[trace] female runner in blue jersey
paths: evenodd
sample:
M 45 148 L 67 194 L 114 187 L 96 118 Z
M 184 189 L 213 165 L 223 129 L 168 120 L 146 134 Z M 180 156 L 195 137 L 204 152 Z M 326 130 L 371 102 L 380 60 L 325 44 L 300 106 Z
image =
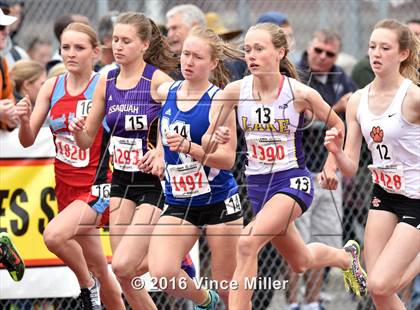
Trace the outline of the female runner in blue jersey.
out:
M 194 28 L 185 41 L 181 56 L 181 69 L 185 80 L 164 84 L 158 88 L 158 94 L 164 103 L 161 113 L 159 129 L 164 150 L 165 200 L 166 206 L 154 230 L 149 249 L 149 266 L 151 274 L 159 279 L 166 279 L 169 283 L 174 282 L 176 286 L 170 285 L 161 288 L 172 295 L 190 299 L 196 304 L 195 309 L 216 309 L 219 297 L 215 290 L 208 291 L 202 287 L 198 287 L 177 267 L 186 253 L 190 250 L 199 238 L 201 230 L 205 230 L 212 256 L 212 278 L 220 283 L 223 279 L 227 285 L 231 281 L 236 264 L 235 251 L 237 239 L 243 227 L 242 211 L 236 183 L 230 171 L 235 161 L 236 138 L 232 140 L 208 157 L 200 144 L 202 136 L 206 131 L 212 118 L 216 117 L 213 110 L 213 102 L 219 98 L 221 92 L 219 88 L 227 83 L 226 72 L 222 60 L 227 56 L 240 56 L 240 53 L 225 46 L 222 40 L 212 30 Z M 229 289 L 228 285 L 223 288 L 219 287 L 218 292 L 227 306 Z M 232 116 L 228 121 L 229 128 L 235 132 L 235 120 Z M 214 78 L 214 84 L 209 81 L 211 74 Z
M 226 86 L 220 105 L 223 109 L 215 124 L 222 123 L 236 105 L 239 124 L 245 133 L 248 152 L 248 162 L 246 169 L 248 193 L 256 218 L 247 225 L 238 241 L 237 254 L 237 266 L 233 279 L 239 283 L 239 288 L 230 291 L 229 308 L 240 310 L 251 309 L 252 288 L 246 287 L 246 282 L 257 276 L 258 260 L 258 253 L 266 243 L 272 242 L 294 271 L 300 273 L 309 269 L 330 266 L 339 267 L 346 271 L 345 275 L 351 279 L 351 287 L 358 294 L 365 294 L 366 279 L 359 262 L 359 246 L 354 242 L 347 243 L 344 249 L 336 249 L 320 243 L 313 243 L 305 245 L 294 223 L 295 219 L 300 216 L 309 208 L 313 198 L 313 181 L 305 165 L 302 143 L 303 116 L 306 111 L 311 111 L 330 128 L 336 126 L 344 131 L 344 124 L 316 91 L 296 80 L 296 70 L 287 58 L 288 50 L 286 36 L 279 26 L 269 23 L 264 23 L 251 27 L 247 32 L 244 43 L 245 59 L 251 74 Z M 324 168 L 320 182 L 332 189 L 337 185 L 334 161 L 329 158 Z M 229 140 L 230 130 L 217 127 L 215 142 L 224 143 Z M 280 72 L 284 67 L 289 77 Z M 208 144 L 209 139 L 205 137 L 203 145 Z M 208 133 L 213 132 L 212 125 Z

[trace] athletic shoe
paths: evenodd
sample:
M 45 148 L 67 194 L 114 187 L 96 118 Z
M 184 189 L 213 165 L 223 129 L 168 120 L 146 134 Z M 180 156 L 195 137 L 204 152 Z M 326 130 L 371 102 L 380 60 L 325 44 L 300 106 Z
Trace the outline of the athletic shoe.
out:
M 14 281 L 20 281 L 24 274 L 25 270 L 25 266 L 23 261 L 16 248 L 12 242 L 9 236 L 5 231 L 0 234 L 0 246 L 1 250 L 0 261 L 6 268 Z
M 351 254 L 352 260 L 351 267 L 347 270 L 343 270 L 343 274 L 345 287 L 348 292 L 350 289 L 358 296 L 365 296 L 367 293 L 367 276 L 360 263 L 360 247 L 358 243 L 354 240 L 350 240 L 345 244 L 344 249 L 345 251 Z
M 209 304 L 205 307 L 197 305 L 194 305 L 194 310 L 213 310 L 217 309 L 217 305 L 219 301 L 219 296 L 216 291 L 212 290 L 208 290 L 209 294 L 211 300 Z
M 193 262 L 189 254 L 187 254 L 184 258 L 181 264 L 181 269 L 183 269 L 188 275 L 192 280 L 195 277 L 196 273 L 195 267 Z
M 101 304 L 99 291 L 100 289 L 100 285 L 97 279 L 91 274 L 91 276 L 94 281 L 94 285 L 90 288 L 81 288 L 80 298 L 82 303 L 83 309 L 88 310 L 98 310 L 102 309 Z
M 291 304 L 286 304 L 285 309 L 286 310 L 301 310 L 298 303 L 295 303 Z

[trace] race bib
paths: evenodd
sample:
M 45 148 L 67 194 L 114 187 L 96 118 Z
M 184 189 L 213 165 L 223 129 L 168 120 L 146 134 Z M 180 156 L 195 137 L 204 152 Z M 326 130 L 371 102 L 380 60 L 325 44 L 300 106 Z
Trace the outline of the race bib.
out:
M 176 198 L 190 198 L 201 195 L 211 192 L 210 186 L 202 164 L 198 162 L 191 162 L 193 163 L 188 163 L 176 165 L 168 165 L 167 169 L 172 190 L 172 195 Z
M 268 164 L 282 167 L 288 164 L 287 153 L 287 141 L 279 137 L 261 137 L 259 138 L 251 139 L 247 140 L 248 151 L 250 159 L 257 161 L 264 164 Z
M 239 194 L 238 193 L 223 201 L 225 202 L 226 210 L 228 215 L 236 213 L 241 211 L 242 210 L 241 205 Z
M 108 184 L 101 184 L 93 185 L 91 189 L 91 194 L 97 197 L 106 198 L 110 198 L 110 196 L 111 184 L 107 183 Z
M 128 138 L 116 137 L 112 137 L 113 155 L 113 162 L 114 168 L 123 171 L 129 172 L 133 172 L 140 171 L 138 164 L 141 157 L 143 157 L 142 143 L 142 139 L 132 138 Z
M 290 178 L 290 188 L 296 189 L 308 193 L 306 194 L 310 194 L 311 190 L 311 181 L 309 177 L 304 176 L 300 177 Z
M 379 185 L 388 192 L 400 194 L 404 194 L 405 189 L 405 185 L 403 171 L 403 165 L 392 165 L 380 167 L 372 165 L 367 166 L 372 173 L 372 178 L 373 182 Z
M 148 115 L 125 115 L 125 130 L 128 131 L 146 130 L 148 129 L 147 116 Z
M 89 149 L 83 150 L 76 144 L 73 136 L 69 135 L 56 135 L 55 143 L 56 147 L 56 158 L 61 161 L 74 167 L 84 167 L 88 166 L 89 162 Z
M 92 105 L 92 100 L 80 100 L 77 102 L 76 109 L 76 117 L 87 117 Z

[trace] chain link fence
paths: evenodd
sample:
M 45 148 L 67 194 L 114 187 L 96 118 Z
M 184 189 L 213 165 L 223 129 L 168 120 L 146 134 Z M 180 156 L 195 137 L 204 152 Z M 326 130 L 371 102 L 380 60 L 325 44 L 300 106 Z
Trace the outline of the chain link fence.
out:
M 226 27 L 246 29 L 251 26 L 260 14 L 266 11 L 280 11 L 287 14 L 294 30 L 298 50 L 304 50 L 314 30 L 323 27 L 333 28 L 343 36 L 343 50 L 356 57 L 362 57 L 366 49 L 368 37 L 374 24 L 381 18 L 390 17 L 404 21 L 416 17 L 420 11 L 420 1 L 383 1 L 329 0 L 297 1 L 237 0 L 223 1 L 193 0 L 188 2 L 197 4 L 204 12 L 213 11 L 220 14 Z M 53 40 L 53 20 L 66 13 L 82 14 L 88 16 L 94 26 L 101 16 L 108 10 L 126 11 L 131 10 L 143 11 L 156 18 L 158 23 L 164 23 L 164 13 L 173 6 L 187 2 L 179 0 L 166 1 L 154 0 L 144 1 L 102 0 L 95 1 L 75 0 L 62 1 L 52 0 L 27 0 L 25 4 L 25 21 L 16 41 L 24 48 L 34 35 L 40 35 Z M 343 189 L 343 241 L 354 238 L 363 244 L 363 233 L 367 215 L 371 188 L 371 177 L 367 167 L 371 159 L 367 147 L 363 144 L 358 174 L 353 178 L 344 180 Z M 344 291 L 341 275 L 332 269 L 325 278 L 321 296 L 325 309 L 362 310 L 374 309 L 369 298 L 357 299 Z M 60 299 L 26 300 L 0 300 L 0 309 L 82 309 L 77 299 L 66 298 Z M 261 252 L 259 258 L 259 276 L 285 280 L 286 263 L 271 245 L 267 245 Z M 284 304 L 284 290 L 277 291 L 260 289 L 255 291 L 253 299 L 253 309 L 259 310 L 270 309 L 282 309 Z M 250 204 L 246 197 L 245 178 L 243 172 L 245 162 L 244 143 L 239 140 L 238 154 L 234 173 L 240 188 L 240 193 L 247 223 L 252 217 Z M 325 131 L 321 126 L 316 130 L 306 130 L 304 137 L 306 158 L 316 159 L 319 154 Z M 192 309 L 191 302 L 173 299 L 162 293 L 150 293 L 159 309 Z M 200 264 L 201 276 L 211 277 L 209 248 L 204 238 L 200 238 Z M 300 290 L 299 297 L 304 293 Z

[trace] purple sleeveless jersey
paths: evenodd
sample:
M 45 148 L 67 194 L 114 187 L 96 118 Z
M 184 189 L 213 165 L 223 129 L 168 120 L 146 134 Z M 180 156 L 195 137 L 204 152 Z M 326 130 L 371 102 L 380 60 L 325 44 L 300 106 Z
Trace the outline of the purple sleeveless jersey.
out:
M 147 139 L 150 126 L 157 117 L 161 109 L 161 104 L 153 100 L 150 93 L 152 74 L 158 69 L 150 64 L 146 64 L 143 74 L 136 86 L 130 89 L 118 89 L 116 86 L 116 80 L 119 73 L 119 68 L 109 71 L 106 83 L 106 110 L 106 122 L 110 129 L 112 136 L 127 138 L 142 138 L 143 152 L 147 152 Z

